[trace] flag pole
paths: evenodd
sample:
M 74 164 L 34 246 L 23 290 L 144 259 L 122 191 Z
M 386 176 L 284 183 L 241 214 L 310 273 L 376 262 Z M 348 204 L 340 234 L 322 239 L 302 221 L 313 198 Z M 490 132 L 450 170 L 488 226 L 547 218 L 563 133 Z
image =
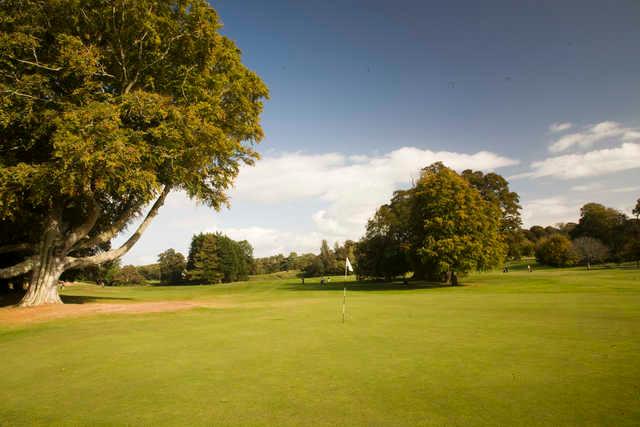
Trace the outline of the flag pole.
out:
M 346 290 L 347 270 L 347 262 L 345 262 L 345 276 L 344 280 L 343 297 L 342 316 L 342 323 L 346 322 L 345 321 L 346 301 Z

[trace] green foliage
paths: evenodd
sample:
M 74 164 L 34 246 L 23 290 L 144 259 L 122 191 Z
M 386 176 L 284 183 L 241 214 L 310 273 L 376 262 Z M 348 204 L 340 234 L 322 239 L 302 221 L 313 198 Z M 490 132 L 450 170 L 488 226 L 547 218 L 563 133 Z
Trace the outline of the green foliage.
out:
M 410 261 L 411 253 L 411 243 L 410 239 L 411 233 L 410 221 L 411 207 L 411 191 L 398 191 L 394 195 L 390 203 L 380 207 L 368 222 L 365 236 L 358 242 L 356 251 L 357 269 L 358 276 L 390 279 L 396 276 L 401 275 L 412 269 Z
M 332 250 L 327 241 L 323 240 L 321 246 L 319 255 L 311 253 L 299 255 L 293 251 L 286 257 L 282 254 L 256 259 L 254 263 L 254 274 L 270 274 L 278 272 L 299 270 L 304 277 L 316 277 L 326 275 L 340 275 L 345 273 L 345 257 L 348 256 L 353 267 L 356 268 L 355 255 L 355 251 L 356 243 L 350 240 L 345 241 L 342 246 L 336 241 Z
M 0 2 L 0 202 L 0 230 L 13 229 L 16 240 L 39 244 L 52 225 L 56 227 L 55 253 L 79 257 L 71 235 L 80 228 L 82 236 L 90 239 L 119 232 L 147 203 L 159 195 L 162 189 L 182 189 L 191 197 L 217 209 L 227 203 L 226 192 L 243 164 L 252 164 L 258 156 L 254 145 L 264 137 L 259 120 L 268 91 L 259 77 L 241 63 L 241 52 L 232 41 L 220 34 L 221 23 L 215 10 L 205 0 L 140 0 L 125 2 L 105 1 L 9 0 Z
M 539 263 L 546 265 L 558 267 L 572 266 L 577 262 L 579 257 L 574 248 L 570 239 L 561 234 L 555 234 L 539 240 L 536 246 L 535 253 L 536 258 Z
M 220 270 L 220 261 L 218 251 L 217 239 L 215 234 L 204 234 L 199 238 L 200 242 L 196 251 L 192 258 L 194 261 L 192 269 L 188 271 L 188 275 L 191 280 L 206 283 L 217 283 L 222 280 L 223 274 Z M 194 240 L 197 238 L 194 235 Z M 194 246 L 192 240 L 192 247 Z
M 579 222 L 570 235 L 574 238 L 585 236 L 591 237 L 599 240 L 607 246 L 611 251 L 614 259 L 620 259 L 623 246 L 625 242 L 625 230 L 627 219 L 623 213 L 615 209 L 606 207 L 597 203 L 587 203 L 581 209 L 581 216 Z
M 198 234 L 193 236 L 190 245 L 189 254 L 188 252 L 187 262 L 186 266 L 187 270 L 194 270 L 195 268 L 196 256 L 202 247 L 204 240 L 205 236 L 202 232 Z
M 510 191 L 508 182 L 500 175 L 492 172 L 485 174 L 480 171 L 464 170 L 461 175 L 473 186 L 477 189 L 485 200 L 496 205 L 500 210 L 501 214 L 500 227 L 500 231 L 502 235 L 502 240 L 507 244 L 507 257 L 513 259 L 520 259 L 522 255 L 526 255 L 522 252 L 527 250 L 527 245 L 521 229 L 522 222 L 520 214 L 519 196 L 517 193 Z
M 412 193 L 412 219 L 411 223 L 421 240 L 416 251 L 420 261 L 416 268 L 416 272 L 425 271 L 429 277 L 436 278 L 446 272 L 451 271 L 465 273 L 475 270 L 484 270 L 492 268 L 501 263 L 505 252 L 505 246 L 500 233 L 500 210 L 495 204 L 485 201 L 479 192 L 452 170 L 438 163 L 424 169 L 421 177 Z
M 206 283 L 231 282 L 242 280 L 247 280 L 253 264 L 253 247 L 245 240 L 237 242 L 219 233 L 212 233 L 204 234 L 193 235 L 187 266 L 189 279 L 195 281 Z
M 640 219 L 636 218 L 628 221 L 625 231 L 625 235 L 626 241 L 622 249 L 622 258 L 629 261 L 636 261 L 636 265 L 640 267 Z
M 173 249 L 169 249 L 158 255 L 158 261 L 160 273 L 160 281 L 168 283 L 177 283 L 182 281 L 184 272 L 186 267 L 186 262 L 184 257 L 181 253 L 177 252 Z
M 303 277 L 315 277 L 324 276 L 326 273 L 325 267 L 320 256 L 314 256 L 308 264 L 304 266 L 302 271 Z
M 118 274 L 121 268 L 120 265 L 120 260 L 114 260 L 98 266 L 98 277 L 95 283 L 101 284 L 113 285 L 116 275 Z
M 498 203 L 485 200 L 479 191 L 460 175 L 440 163 L 436 163 L 423 169 L 420 179 L 411 190 L 396 192 L 390 204 L 382 206 L 368 223 L 366 236 L 358 244 L 359 275 L 390 278 L 413 270 L 414 277 L 440 280 L 444 273 L 455 271 L 461 273 L 492 268 L 501 262 L 504 256 L 505 247 L 500 229 L 501 214 Z
M 153 264 L 144 265 L 140 266 L 137 266 L 138 272 L 148 280 L 160 281 L 161 277 L 160 263 L 155 263 Z
M 224 235 L 218 234 L 217 237 L 218 251 L 220 270 L 223 274 L 222 281 L 227 283 L 242 280 L 247 280 L 249 273 L 249 265 L 246 253 L 240 243 L 233 240 Z
M 283 254 L 278 254 L 272 256 L 259 258 L 255 259 L 254 268 L 254 274 L 269 274 L 281 271 L 285 271 L 288 267 L 288 263 Z
M 116 271 L 112 273 L 112 275 L 109 279 L 108 284 L 112 286 L 137 285 L 145 284 L 146 279 L 139 273 L 137 267 L 132 265 L 127 265 Z
M 330 249 L 328 244 L 326 240 L 322 240 L 319 257 L 322 264 L 322 268 L 323 274 L 332 274 L 337 271 L 337 262 L 335 253 Z

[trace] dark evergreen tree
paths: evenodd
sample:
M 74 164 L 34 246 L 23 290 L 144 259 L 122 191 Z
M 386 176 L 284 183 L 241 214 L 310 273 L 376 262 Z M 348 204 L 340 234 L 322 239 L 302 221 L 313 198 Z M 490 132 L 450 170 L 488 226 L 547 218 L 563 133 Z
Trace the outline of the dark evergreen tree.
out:
M 191 280 L 203 283 L 217 283 L 222 279 L 223 275 L 220 270 L 220 262 L 218 254 L 217 236 L 214 234 L 206 234 L 201 237 L 202 241 L 200 246 L 194 256 L 194 267 L 188 271 L 188 275 Z
M 326 240 L 323 239 L 320 251 L 320 259 L 322 263 L 323 267 L 324 274 L 334 274 L 338 273 L 337 268 L 337 263 L 335 253 L 330 249 L 328 244 Z

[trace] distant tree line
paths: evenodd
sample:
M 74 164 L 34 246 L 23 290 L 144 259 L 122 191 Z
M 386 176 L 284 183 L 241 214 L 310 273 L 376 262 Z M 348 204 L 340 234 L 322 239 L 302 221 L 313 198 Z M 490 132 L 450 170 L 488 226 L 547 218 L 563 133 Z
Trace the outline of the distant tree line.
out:
M 291 271 L 295 270 L 299 271 L 301 276 L 308 277 L 315 277 L 329 275 L 337 275 L 344 274 L 346 260 L 347 256 L 355 269 L 355 252 L 356 242 L 347 239 L 341 246 L 337 241 L 331 249 L 327 241 L 323 239 L 320 249 L 319 254 L 308 253 L 299 255 L 293 251 L 286 257 L 282 254 L 261 258 L 255 259 L 253 274 L 269 274 L 286 271 Z
M 390 202 L 380 207 L 368 223 L 364 236 L 355 247 L 358 275 L 365 278 L 389 279 L 411 276 L 416 279 L 437 280 L 456 282 L 457 274 L 493 268 L 508 260 L 517 260 L 524 256 L 535 256 L 540 263 L 555 266 L 585 265 L 589 269 L 593 263 L 609 261 L 616 262 L 640 260 L 640 198 L 633 211 L 634 219 L 617 210 L 594 202 L 583 205 L 579 222 L 546 227 L 536 226 L 523 230 L 518 194 L 510 190 L 507 181 L 498 174 L 467 170 L 459 174 L 438 162 L 423 169 L 419 178 L 410 189 L 395 192 Z
M 256 258 L 253 265 L 252 274 L 271 274 L 285 271 L 302 270 L 316 255 L 310 253 L 298 255 L 296 252 L 290 252 L 287 256 L 280 254 L 267 257 Z
M 534 226 L 524 231 L 525 237 L 529 242 L 538 261 L 543 264 L 554 266 L 586 265 L 589 269 L 593 263 L 604 262 L 617 262 L 634 261 L 638 263 L 640 259 L 640 198 L 632 212 L 635 217 L 630 217 L 616 209 L 608 207 L 598 203 L 587 203 L 581 208 L 580 217 L 577 223 L 563 223 L 548 227 Z
M 100 268 L 95 268 L 76 271 L 74 275 L 64 279 L 68 280 L 93 281 L 99 284 L 111 286 L 136 285 L 151 283 L 172 284 L 188 284 L 192 283 L 207 284 L 245 280 L 253 273 L 255 262 L 253 258 L 253 248 L 246 240 L 236 241 L 220 233 L 200 233 L 192 237 L 189 253 L 186 259 L 183 254 L 171 248 L 158 255 L 158 261 L 152 264 L 137 266 L 129 265 L 121 266 L 118 260 L 104 265 Z

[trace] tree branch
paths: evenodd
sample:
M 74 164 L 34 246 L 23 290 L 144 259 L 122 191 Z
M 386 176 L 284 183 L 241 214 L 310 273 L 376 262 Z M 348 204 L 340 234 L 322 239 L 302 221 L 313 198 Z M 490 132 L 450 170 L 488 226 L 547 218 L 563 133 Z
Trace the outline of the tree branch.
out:
M 0 93 L 5 93 L 27 98 L 37 100 L 42 100 L 42 98 L 20 92 L 13 90 L 2 90 Z
M 81 258 L 67 257 L 66 262 L 67 268 L 80 268 L 100 264 L 117 259 L 127 253 L 136 243 L 157 214 L 159 209 L 163 204 L 171 188 L 166 185 L 162 192 L 151 208 L 147 215 L 135 232 L 123 245 L 116 249 L 95 255 Z
M 62 67 L 52 67 L 40 64 L 41 63 L 15 58 L 10 58 L 18 62 L 33 66 L 39 68 L 51 71 L 58 72 L 62 70 Z
M 33 249 L 33 245 L 29 243 L 20 243 L 18 244 L 13 244 L 2 246 L 0 246 L 0 254 L 8 253 L 21 252 L 32 251 Z
M 15 277 L 26 273 L 32 270 L 34 262 L 32 258 L 28 258 L 22 262 L 15 265 L 11 267 L 0 269 L 0 279 L 6 279 Z
M 80 240 L 87 236 L 92 229 L 95 225 L 100 215 L 100 206 L 93 196 L 91 198 L 91 204 L 89 212 L 87 219 L 84 223 L 73 229 L 66 241 L 64 246 L 64 250 L 67 251 L 71 248 Z
M 89 248 L 108 242 L 124 229 L 131 218 L 138 210 L 138 206 L 134 205 L 125 211 L 121 216 L 116 219 L 108 229 L 96 236 L 87 240 L 80 241 L 73 249 L 73 250 Z

